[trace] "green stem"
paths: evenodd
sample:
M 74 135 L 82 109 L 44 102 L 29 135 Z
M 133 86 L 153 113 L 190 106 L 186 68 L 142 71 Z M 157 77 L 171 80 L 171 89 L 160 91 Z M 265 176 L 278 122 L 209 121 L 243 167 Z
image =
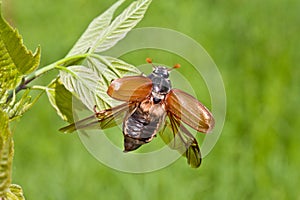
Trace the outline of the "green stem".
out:
M 38 85 L 35 85 L 30 87 L 32 90 L 40 90 L 45 91 L 49 88 L 47 87 Z
M 65 58 L 62 59 L 56 62 L 44 67 L 39 69 L 28 75 L 25 79 L 27 78 L 29 80 L 33 79 L 33 80 L 41 75 L 42 75 L 51 70 L 56 68 L 61 69 L 61 65 L 65 65 L 64 64 L 69 62 L 73 60 L 78 60 L 86 58 L 89 54 L 82 54 L 78 55 Z
M 7 102 L 12 98 L 14 90 L 16 95 L 19 91 L 20 91 L 26 88 L 29 83 L 34 80 L 38 77 L 54 69 L 58 69 L 57 68 L 61 69 L 61 65 L 67 64 L 66 65 L 73 63 L 70 61 L 78 61 L 78 60 L 86 58 L 89 54 L 82 54 L 73 56 L 65 58 L 64 58 L 56 62 L 41 68 L 24 77 L 20 84 L 14 89 L 9 91 L 9 95 L 7 99 Z
M 23 78 L 23 79 L 19 85 L 14 89 L 9 91 L 8 93 L 9 95 L 7 99 L 7 102 L 12 98 L 14 91 L 16 95 L 19 91 L 20 91 L 26 88 L 27 88 L 27 84 L 28 84 L 35 79 L 45 73 L 53 69 L 55 69 L 55 64 L 51 64 L 47 66 L 35 71 Z

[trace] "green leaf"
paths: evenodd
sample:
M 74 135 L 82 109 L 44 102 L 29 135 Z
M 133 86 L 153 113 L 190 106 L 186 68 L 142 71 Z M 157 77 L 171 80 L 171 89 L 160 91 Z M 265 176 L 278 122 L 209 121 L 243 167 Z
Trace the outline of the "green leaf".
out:
M 87 62 L 87 67 L 80 65 L 74 65 L 67 68 L 61 67 L 60 78 L 65 88 L 81 101 L 89 110 L 93 111 L 95 104 L 100 109 L 106 109 L 116 102 L 108 96 L 106 92 L 111 80 L 127 75 L 138 74 L 140 73 L 135 67 L 115 58 L 104 56 L 95 55 L 93 52 L 102 52 L 112 47 L 120 40 L 125 37 L 128 32 L 142 19 L 151 1 L 152 0 L 137 0 L 132 3 L 111 23 L 114 11 L 125 1 L 120 0 L 100 16 L 94 19 L 85 32 L 71 50 L 67 56 L 69 56 L 88 53 Z
M 107 56 L 103 56 L 97 55 L 98 56 L 94 56 L 88 57 L 87 61 L 89 68 L 90 68 L 97 72 L 99 77 L 101 77 L 104 81 L 104 83 L 108 86 L 112 80 L 123 77 L 124 75 L 128 76 L 141 74 L 141 72 L 134 66 L 116 58 L 111 57 Z
M 95 42 L 99 40 L 102 32 L 108 27 L 111 22 L 113 15 L 115 11 L 125 0 L 119 0 L 102 14 L 94 19 L 89 25 L 88 27 L 73 47 L 68 54 L 67 57 L 79 54 L 83 54 L 87 52 L 89 48 L 93 47 Z
M 21 37 L 16 30 L 9 26 L 9 25 L 0 15 L 0 76 L 0 87 L 6 90 L 14 88 L 20 80 L 20 76 L 31 73 L 33 71 L 38 67 L 40 59 L 40 50 L 39 46 L 34 54 L 30 51 L 26 49 L 22 42 L 22 38 Z
M 102 52 L 114 46 L 119 40 L 123 39 L 130 30 L 143 18 L 146 11 L 151 2 L 151 0 L 139 0 L 135 1 L 118 16 L 116 18 L 105 30 L 101 31 L 100 35 L 96 38 L 93 38 L 94 42 L 90 48 L 89 52 L 91 53 L 95 52 L 96 53 Z
M 0 198 L 6 196 L 5 194 L 8 190 L 9 192 L 9 187 L 11 183 L 11 173 L 12 169 L 13 153 L 14 155 L 13 148 L 13 142 L 9 128 L 9 119 L 7 114 L 1 110 L 0 111 L 0 162 Z
M 30 89 L 27 89 L 22 95 L 22 96 L 17 102 L 15 94 L 14 96 L 13 94 L 13 99 L 11 100 L 9 104 L 3 104 L 2 107 L 3 111 L 4 111 L 8 114 L 10 121 L 11 121 L 18 118 L 24 114 L 27 110 L 31 108 L 31 107 L 35 102 L 36 101 L 32 101 L 31 96 L 29 96 Z
M 83 54 L 87 52 L 92 53 L 98 53 L 107 50 L 116 44 L 120 40 L 125 37 L 128 32 L 143 18 L 146 11 L 152 0 L 139 0 L 135 1 L 130 5 L 117 17 L 112 22 L 113 15 L 116 10 L 125 0 L 119 0 L 107 10 L 102 14 L 93 20 L 90 24 L 86 30 L 73 47 L 68 54 L 67 57 L 72 56 L 78 54 Z
M 0 88 L 0 106 L 4 105 L 6 102 L 9 95 L 7 90 L 3 90 L 5 89 Z
M 60 71 L 60 78 L 65 87 L 85 105 L 89 110 L 93 111 L 95 104 L 100 110 L 105 109 L 109 107 L 110 103 L 110 97 L 106 94 L 107 86 L 103 82 L 102 78 L 100 77 L 91 69 L 81 65 L 77 65 L 73 66 L 67 67 L 67 71 Z
M 25 197 L 24 197 L 22 188 L 19 185 L 15 184 L 11 184 L 9 188 L 9 190 L 6 194 L 7 199 L 10 200 L 25 200 Z
M 140 75 L 142 72 L 137 69 L 136 67 L 121 60 L 113 57 L 107 56 L 100 56 L 101 59 L 105 65 L 113 71 L 116 72 L 116 70 L 118 75 L 119 73 L 119 77 L 118 78 L 125 76 L 123 75 L 129 76 L 136 75 Z
M 75 120 L 73 119 L 72 104 L 72 95 L 64 86 L 59 78 L 58 78 L 53 81 L 50 84 L 46 90 L 47 95 L 50 102 L 53 107 L 56 111 L 59 116 L 65 121 L 67 121 L 71 123 Z
M 125 37 L 128 32 L 142 19 L 148 7 L 151 2 L 151 0 L 139 0 L 134 2 L 117 17 L 112 23 L 101 35 L 100 40 L 96 41 L 95 45 L 93 46 L 92 47 L 90 52 L 97 52 L 95 53 L 102 52 L 106 50 L 107 50 L 113 46 L 120 40 Z

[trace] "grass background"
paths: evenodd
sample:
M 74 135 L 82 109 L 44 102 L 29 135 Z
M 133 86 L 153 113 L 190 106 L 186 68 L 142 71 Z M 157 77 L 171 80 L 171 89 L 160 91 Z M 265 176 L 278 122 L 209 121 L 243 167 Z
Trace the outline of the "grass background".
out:
M 179 0 L 165 1 L 153 0 L 145 18 L 137 27 L 151 26 L 171 28 L 192 37 L 204 47 L 216 62 L 223 77 L 227 95 L 227 118 L 221 137 L 212 152 L 205 158 L 202 166 L 196 170 L 189 168 L 183 158 L 165 169 L 146 174 L 127 174 L 113 170 L 101 164 L 86 151 L 76 134 L 62 135 L 57 129 L 64 125 L 50 105 L 45 96 L 14 126 L 15 150 L 13 173 L 13 182 L 19 184 L 23 187 L 27 199 L 300 199 L 299 187 L 300 183 L 300 158 L 299 154 L 300 128 L 300 92 L 299 80 L 300 74 L 299 62 L 300 0 L 276 0 L 254 1 L 222 0 L 183 1 Z M 28 47 L 33 50 L 39 43 L 42 48 L 42 65 L 48 64 L 64 56 L 92 19 L 111 5 L 114 0 L 64 0 L 40 1 L 4 0 L 3 11 L 7 19 L 17 27 Z M 128 62 L 134 63 L 134 60 L 144 60 L 145 56 L 135 55 L 128 58 Z M 154 59 L 164 62 L 166 58 L 157 54 Z M 40 81 L 48 81 L 54 74 L 50 73 Z

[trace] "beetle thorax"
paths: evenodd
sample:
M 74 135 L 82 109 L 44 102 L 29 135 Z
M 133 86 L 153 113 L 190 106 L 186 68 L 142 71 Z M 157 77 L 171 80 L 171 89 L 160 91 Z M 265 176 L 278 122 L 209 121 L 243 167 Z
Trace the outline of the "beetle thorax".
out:
M 171 88 L 171 84 L 169 78 L 168 80 L 169 74 L 168 68 L 159 66 L 157 68 L 156 66 L 152 73 L 148 76 L 152 81 L 153 86 L 152 87 L 152 95 L 155 102 L 159 102 L 160 100 L 164 99 L 165 95 L 169 92 Z

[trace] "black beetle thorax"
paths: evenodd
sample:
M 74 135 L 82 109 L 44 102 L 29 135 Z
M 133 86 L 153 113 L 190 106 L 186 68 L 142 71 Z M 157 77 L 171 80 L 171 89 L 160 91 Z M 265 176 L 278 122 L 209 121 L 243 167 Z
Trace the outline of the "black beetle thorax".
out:
M 167 68 L 163 67 L 158 67 L 148 76 L 152 81 L 152 92 L 153 98 L 157 100 L 161 100 L 164 99 L 165 95 L 171 90 L 171 83 L 167 76 L 169 76 Z

